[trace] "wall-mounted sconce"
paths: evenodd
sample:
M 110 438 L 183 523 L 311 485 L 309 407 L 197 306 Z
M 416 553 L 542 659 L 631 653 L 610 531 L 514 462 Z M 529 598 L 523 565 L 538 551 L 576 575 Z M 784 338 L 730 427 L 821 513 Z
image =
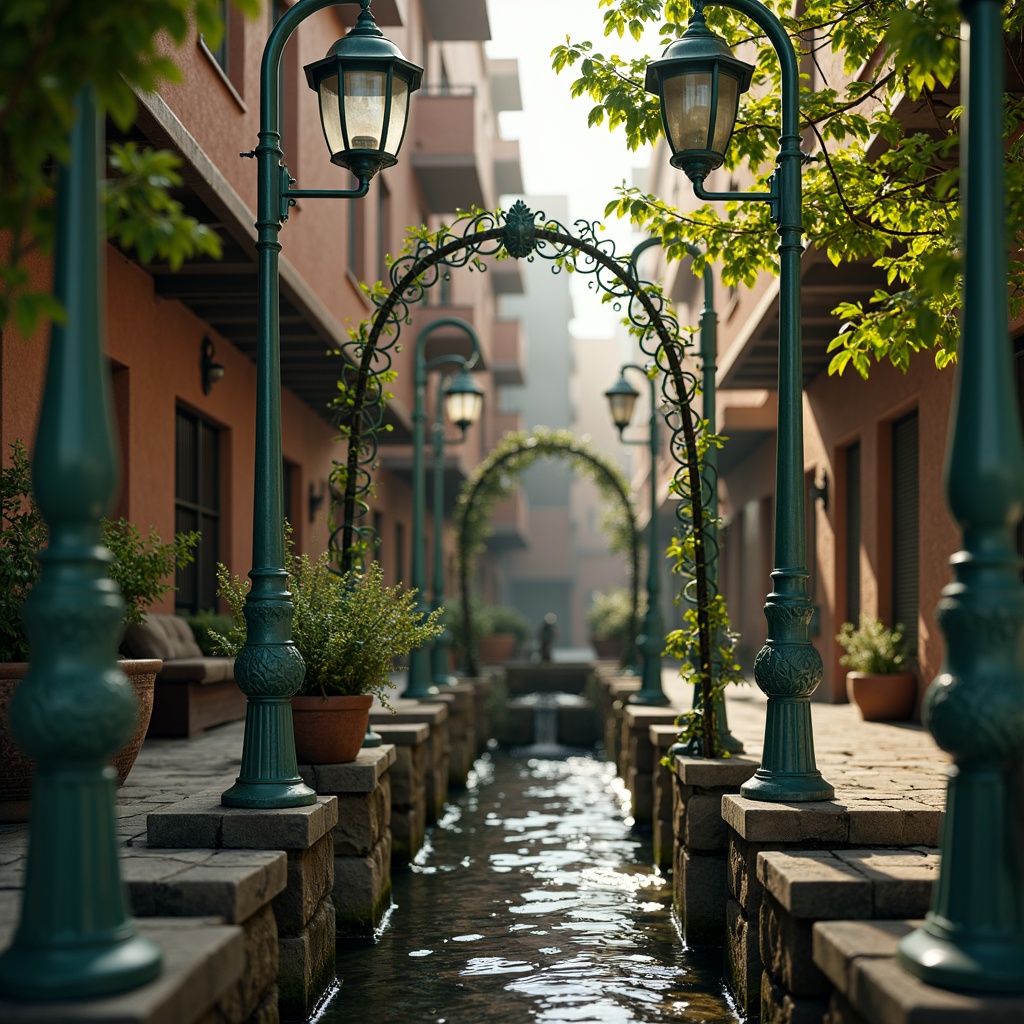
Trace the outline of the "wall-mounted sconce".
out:
M 208 337 L 204 337 L 201 350 L 201 373 L 202 387 L 204 394 L 209 394 L 214 383 L 218 382 L 225 377 L 225 366 L 214 359 L 215 353 L 214 345 Z
M 828 475 L 826 470 L 822 468 L 820 479 L 816 476 L 815 480 L 810 489 L 810 494 L 812 501 L 821 501 L 823 510 L 828 511 Z
M 319 491 L 311 480 L 308 486 L 308 514 L 310 523 L 315 522 L 318 511 L 324 502 L 327 494 L 327 485 L 322 479 L 319 483 Z

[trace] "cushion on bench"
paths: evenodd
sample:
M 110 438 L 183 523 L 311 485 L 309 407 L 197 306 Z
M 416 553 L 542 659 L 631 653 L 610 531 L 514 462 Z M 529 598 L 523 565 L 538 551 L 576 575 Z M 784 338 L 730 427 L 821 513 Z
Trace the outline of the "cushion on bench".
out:
M 125 631 L 124 644 L 130 655 L 136 658 L 158 658 L 166 662 L 178 659 L 202 659 L 203 655 L 186 620 L 176 615 L 148 613 L 143 624 L 129 624 Z
M 159 682 L 197 682 L 202 684 L 234 679 L 233 672 L 234 659 L 223 657 L 200 657 L 196 658 L 176 658 L 164 662 L 163 667 L 158 676 Z

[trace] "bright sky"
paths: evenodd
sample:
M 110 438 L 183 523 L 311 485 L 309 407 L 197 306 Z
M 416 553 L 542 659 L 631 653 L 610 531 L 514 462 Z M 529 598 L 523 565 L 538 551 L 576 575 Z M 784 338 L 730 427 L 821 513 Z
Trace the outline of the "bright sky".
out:
M 647 52 L 627 36 L 622 39 L 603 37 L 603 11 L 594 0 L 487 0 L 492 39 L 486 45 L 491 58 L 517 57 L 524 111 L 501 114 L 501 136 L 519 139 L 525 190 L 530 195 L 567 195 L 569 204 L 569 227 L 575 219 L 603 220 L 604 205 L 615 197 L 615 187 L 624 180 L 633 185 L 633 169 L 649 164 L 649 147 L 633 153 L 626 148 L 624 132 L 611 133 L 605 125 L 588 129 L 587 116 L 594 102 L 587 98 L 572 100 L 569 89 L 578 72 L 574 67 L 557 75 L 551 67 L 550 51 L 569 35 L 573 42 L 591 40 L 599 52 L 627 56 Z M 610 337 L 616 316 L 586 289 L 585 279 L 572 278 L 576 317 L 570 326 L 573 336 L 587 338 Z M 612 220 L 607 233 L 616 240 L 616 252 L 627 252 L 636 242 L 628 225 Z

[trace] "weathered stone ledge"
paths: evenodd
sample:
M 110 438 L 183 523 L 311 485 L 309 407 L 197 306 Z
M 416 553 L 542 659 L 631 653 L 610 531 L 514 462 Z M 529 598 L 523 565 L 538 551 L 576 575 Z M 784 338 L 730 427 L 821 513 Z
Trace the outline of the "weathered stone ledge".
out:
M 813 930 L 813 960 L 834 988 L 829 1000 L 828 1024 L 1019 1024 L 1024 1018 L 1024 997 L 990 996 L 953 992 L 929 986 L 904 970 L 898 963 L 896 954 L 898 941 L 919 925 L 920 920 L 900 921 L 837 921 L 816 923 Z
M 164 952 L 162 975 L 150 983 L 120 995 L 88 1000 L 53 1002 L 20 1002 L 0 998 L 0 1019 L 6 1024 L 174 1024 L 207 1024 L 218 1001 L 241 978 L 246 967 L 243 933 L 240 927 L 222 924 L 217 918 L 146 919 L 136 922 L 139 933 L 155 941 Z M 4 892 L 0 899 L 0 932 L 0 948 L 7 946 L 13 934 L 17 902 Z

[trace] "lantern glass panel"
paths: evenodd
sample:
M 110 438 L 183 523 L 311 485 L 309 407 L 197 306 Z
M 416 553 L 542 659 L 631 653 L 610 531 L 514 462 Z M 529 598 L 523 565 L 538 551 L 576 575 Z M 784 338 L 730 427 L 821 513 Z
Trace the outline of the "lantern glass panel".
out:
M 664 107 L 671 145 L 674 151 L 697 150 L 707 150 L 711 114 L 712 76 L 711 72 L 685 73 L 664 80 Z
M 332 75 L 321 80 L 319 88 L 320 110 L 321 121 L 330 152 L 332 156 L 345 150 L 346 146 L 342 132 L 338 82 L 338 75 Z
M 631 420 L 638 395 L 633 391 L 607 394 L 611 413 L 614 424 L 621 429 L 629 425 Z
M 718 99 L 713 142 L 710 148 L 713 152 L 724 155 L 729 144 L 735 123 L 738 106 L 739 92 L 737 79 L 728 75 L 718 74 Z
M 459 391 L 448 393 L 445 398 L 445 405 L 450 421 L 463 429 L 475 423 L 478 419 L 482 410 L 483 395 L 478 392 Z
M 384 125 L 387 78 L 387 72 L 359 70 L 345 72 L 345 115 L 350 149 L 375 150 L 381 148 L 381 135 Z
M 401 145 L 405 129 L 406 115 L 409 99 L 408 81 L 395 73 L 392 77 L 392 99 L 389 122 L 383 149 L 391 155 L 396 155 Z

